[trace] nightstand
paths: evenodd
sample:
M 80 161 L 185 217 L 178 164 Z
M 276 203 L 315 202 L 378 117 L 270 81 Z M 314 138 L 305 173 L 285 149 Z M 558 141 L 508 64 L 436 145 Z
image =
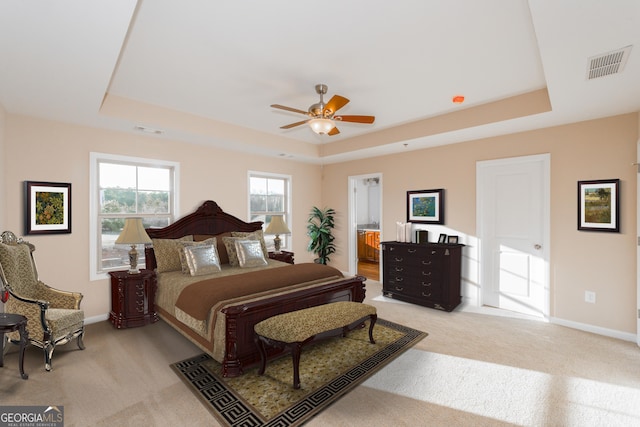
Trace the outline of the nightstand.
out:
M 158 321 L 158 316 L 155 310 L 155 305 L 154 301 L 157 285 L 155 272 L 152 270 L 141 270 L 140 273 L 132 274 L 127 271 L 121 271 L 109 272 L 111 279 L 112 309 L 109 316 L 110 321 L 118 329 L 141 326 Z
M 269 258 L 283 262 L 294 264 L 294 252 L 282 251 L 279 253 L 271 252 L 267 253 L 269 254 Z

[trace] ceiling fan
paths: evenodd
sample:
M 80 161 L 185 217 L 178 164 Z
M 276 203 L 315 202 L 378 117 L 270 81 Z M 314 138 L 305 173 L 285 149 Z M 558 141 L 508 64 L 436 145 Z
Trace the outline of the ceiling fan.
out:
M 339 95 L 335 95 L 325 104 L 322 97 L 327 93 L 328 87 L 324 84 L 317 84 L 315 87 L 316 92 L 320 95 L 320 102 L 311 105 L 306 111 L 277 104 L 272 104 L 270 107 L 306 115 L 311 118 L 279 127 L 282 129 L 288 129 L 308 123 L 313 131 L 319 134 L 326 134 L 332 136 L 341 133 L 335 125 L 336 121 L 371 124 L 375 121 L 375 116 L 353 115 L 336 115 L 336 112 L 347 104 L 350 100 Z

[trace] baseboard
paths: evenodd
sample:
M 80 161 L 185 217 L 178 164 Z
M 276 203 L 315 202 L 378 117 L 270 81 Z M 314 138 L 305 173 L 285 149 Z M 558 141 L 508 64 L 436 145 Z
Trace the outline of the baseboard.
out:
M 551 323 L 596 334 L 631 342 L 637 343 L 638 341 L 637 336 L 634 334 L 610 329 L 581 323 L 553 317 L 549 319 Z
M 102 315 L 94 316 L 87 318 L 85 318 L 85 324 L 89 324 L 96 323 L 103 321 L 108 320 L 109 316 L 108 314 L 104 314 Z

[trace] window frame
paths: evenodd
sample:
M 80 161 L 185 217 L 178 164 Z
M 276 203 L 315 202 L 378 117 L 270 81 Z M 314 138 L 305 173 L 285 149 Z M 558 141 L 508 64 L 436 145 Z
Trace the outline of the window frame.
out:
M 248 221 L 251 222 L 255 212 L 251 210 L 251 178 L 280 179 L 285 182 L 285 200 L 284 204 L 285 208 L 284 215 L 288 226 L 291 231 L 291 235 L 281 236 L 280 235 L 282 242 L 280 250 L 291 251 L 293 246 L 293 236 L 294 234 L 292 226 L 293 220 L 292 207 L 292 188 L 293 184 L 291 175 L 257 171 L 248 171 L 247 180 L 248 216 Z M 265 234 L 265 240 L 270 251 L 274 250 L 273 247 L 273 239 L 266 239 L 267 236 L 273 236 Z M 263 222 L 263 233 L 266 228 L 267 224 Z M 265 211 L 265 215 L 269 214 Z M 281 212 L 273 212 L 277 214 Z
M 100 270 L 100 262 L 98 258 L 102 254 L 101 241 L 102 232 L 100 206 L 100 193 L 99 164 L 103 162 L 146 167 L 163 167 L 172 169 L 173 173 L 169 199 L 169 223 L 173 223 L 179 216 L 178 208 L 179 204 L 179 191 L 180 163 L 171 161 L 105 153 L 91 152 L 90 157 L 90 222 L 89 226 L 90 246 L 90 281 L 101 280 L 108 278 L 108 272 L 123 269 L 119 266 L 117 270 L 112 269 Z M 136 216 L 145 217 L 154 216 L 147 214 L 136 214 Z M 122 214 L 123 218 L 133 216 L 130 214 Z

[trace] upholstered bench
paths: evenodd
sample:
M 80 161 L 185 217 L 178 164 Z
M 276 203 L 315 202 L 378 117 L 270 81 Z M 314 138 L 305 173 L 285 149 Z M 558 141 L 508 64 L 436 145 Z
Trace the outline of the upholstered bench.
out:
M 261 365 L 258 372 L 259 376 L 265 373 L 267 358 L 266 346 L 271 346 L 291 351 L 293 362 L 293 388 L 300 389 L 299 366 L 301 349 L 304 345 L 322 339 L 340 335 L 345 336 L 347 332 L 358 327 L 366 320 L 370 319 L 369 334 L 370 343 L 376 344 L 373 335 L 373 328 L 377 318 L 376 308 L 366 304 L 355 302 L 336 302 L 277 315 L 257 323 L 254 328 L 256 334 L 255 339 L 261 358 Z

